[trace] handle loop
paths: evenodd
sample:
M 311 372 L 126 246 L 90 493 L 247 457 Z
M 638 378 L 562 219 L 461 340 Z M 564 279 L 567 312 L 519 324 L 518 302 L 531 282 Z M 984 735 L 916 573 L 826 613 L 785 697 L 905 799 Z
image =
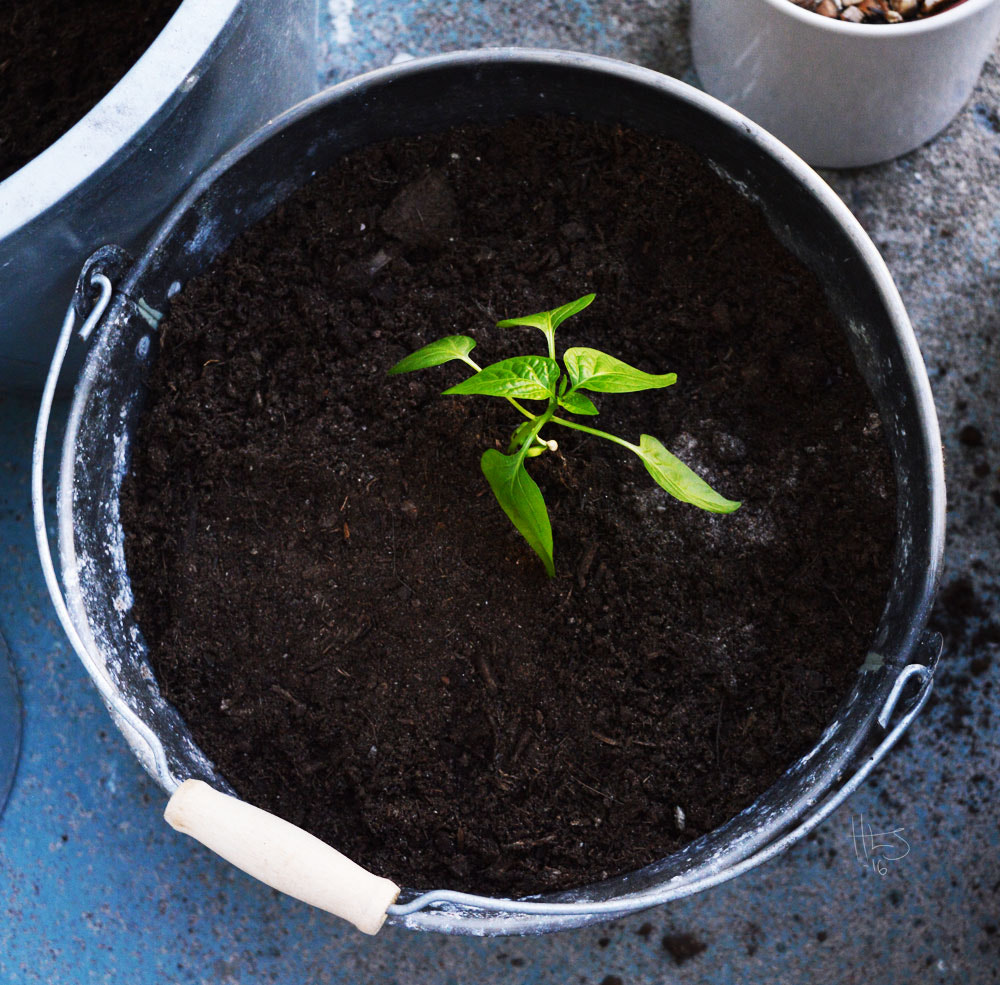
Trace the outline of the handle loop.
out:
M 272 814 L 243 801 L 219 792 L 200 780 L 188 779 L 173 793 L 163 816 L 174 829 L 190 836 L 243 871 L 279 891 L 345 919 L 366 934 L 375 935 L 384 923 L 389 905 L 398 897 L 401 888 L 387 879 L 373 874 L 304 830 Z
M 44 465 L 45 451 L 55 393 L 62 367 L 71 341 L 80 299 L 78 290 L 66 313 L 44 387 L 35 435 L 32 459 L 32 491 L 33 521 L 40 562 L 47 587 L 58 617 L 72 646 L 106 698 L 117 691 L 103 660 L 91 653 L 71 617 L 52 558 L 45 516 L 44 481 Z M 149 727 L 125 703 L 117 702 L 112 713 L 131 731 L 144 747 L 145 759 L 161 777 L 168 778 L 172 776 L 162 745 Z M 92 270 L 88 283 L 101 289 L 99 296 L 87 315 L 78 333 L 82 340 L 87 341 L 109 307 L 113 291 L 112 283 L 108 276 L 98 270 Z

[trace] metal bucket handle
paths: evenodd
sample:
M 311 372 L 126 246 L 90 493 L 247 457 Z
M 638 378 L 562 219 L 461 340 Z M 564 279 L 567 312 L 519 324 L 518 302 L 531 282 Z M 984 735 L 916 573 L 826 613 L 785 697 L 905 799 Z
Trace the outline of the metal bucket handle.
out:
M 728 881 L 771 859 L 815 829 L 861 785 L 907 729 L 929 698 L 942 645 L 940 634 L 924 632 L 916 649 L 925 662 L 912 662 L 901 668 L 876 720 L 886 734 L 849 779 L 817 806 L 803 822 L 767 843 L 736 864 L 690 882 L 680 875 L 655 891 L 622 896 L 612 900 L 545 901 L 500 899 L 448 890 L 432 890 L 402 903 L 395 903 L 401 889 L 389 880 L 372 874 L 301 829 L 269 813 L 214 789 L 200 780 L 178 781 L 171 772 L 160 739 L 133 710 L 118 703 L 111 711 L 143 747 L 134 749 L 175 789 L 165 811 L 166 821 L 267 885 L 347 919 L 366 933 L 376 933 L 388 917 L 399 924 L 428 908 L 475 911 L 478 915 L 619 916 L 690 896 Z M 46 583 L 67 636 L 102 691 L 115 691 L 103 662 L 91 654 L 71 619 L 51 555 L 43 494 L 44 455 L 55 390 L 78 314 L 85 319 L 78 335 L 87 342 L 108 308 L 114 290 L 109 274 L 117 278 L 130 261 L 127 253 L 115 247 L 104 247 L 86 262 L 61 330 L 43 393 L 32 460 L 32 495 L 36 538 Z M 894 727 L 888 729 L 907 684 L 915 680 L 920 687 Z M 95 288 L 100 292 L 95 302 L 90 299 Z
M 80 339 L 87 341 L 103 316 L 112 297 L 112 283 L 99 261 L 112 255 L 107 247 L 87 261 L 64 319 L 43 391 L 33 448 L 31 489 L 34 528 L 42 571 L 57 614 L 71 644 L 91 676 L 98 684 L 104 697 L 113 692 L 114 687 L 103 661 L 93 655 L 81 637 L 71 617 L 53 563 L 45 514 L 44 483 L 44 457 L 54 396 L 64 360 L 72 338 L 78 312 L 82 315 L 87 312 L 79 331 Z M 140 744 L 136 751 L 142 761 L 152 763 L 156 772 L 169 775 L 169 768 L 162 745 L 147 724 L 126 704 L 112 711 L 128 735 Z M 100 292 L 95 302 L 89 298 L 94 288 Z

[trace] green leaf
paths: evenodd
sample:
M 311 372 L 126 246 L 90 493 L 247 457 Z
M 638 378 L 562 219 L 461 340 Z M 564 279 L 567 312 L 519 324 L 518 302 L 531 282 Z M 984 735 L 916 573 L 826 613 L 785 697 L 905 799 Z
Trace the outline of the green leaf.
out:
M 519 326 L 536 327 L 543 333 L 549 342 L 553 342 L 555 329 L 568 318 L 581 311 L 592 303 L 597 295 L 589 294 L 554 309 L 529 315 L 499 321 L 496 326 L 502 328 Z
M 498 502 L 516 528 L 542 560 L 549 577 L 554 577 L 553 546 L 551 526 L 546 506 L 539 487 L 528 474 L 520 457 L 516 455 L 504 455 L 495 449 L 488 449 L 481 458 L 481 468 Z
M 576 392 L 572 392 L 560 398 L 558 402 L 560 406 L 571 413 L 582 415 L 597 415 L 599 412 L 592 400 L 583 394 Z
M 551 323 L 553 329 L 558 328 L 560 324 L 568 318 L 578 313 L 590 305 L 594 300 L 596 295 L 592 293 L 557 308 L 549 312 Z
M 595 349 L 577 347 L 566 350 L 563 359 L 573 386 L 593 391 L 620 393 L 667 387 L 676 382 L 676 374 L 672 373 L 658 375 L 646 373 L 633 367 L 614 357 Z
M 511 453 L 520 447 L 528 433 L 536 422 L 532 419 L 527 419 L 521 423 L 512 435 L 508 449 L 508 453 Z
M 724 498 L 688 467 L 666 449 L 658 439 L 644 433 L 640 439 L 640 447 L 637 453 L 656 482 L 670 494 L 681 501 L 693 504 L 704 510 L 715 513 L 733 513 L 742 503 Z
M 453 360 L 466 358 L 476 345 L 475 340 L 468 336 L 456 335 L 442 338 L 419 349 L 402 359 L 388 371 L 389 375 L 399 374 L 437 366 Z
M 554 395 L 561 371 L 559 365 L 554 359 L 537 355 L 529 355 L 506 359 L 486 367 L 470 378 L 444 391 L 445 395 L 459 395 L 476 394 L 528 399 L 547 399 Z
M 547 335 L 552 328 L 551 321 L 551 311 L 546 311 L 530 315 L 498 321 L 496 326 L 501 328 L 521 326 L 530 327 L 535 327 Z

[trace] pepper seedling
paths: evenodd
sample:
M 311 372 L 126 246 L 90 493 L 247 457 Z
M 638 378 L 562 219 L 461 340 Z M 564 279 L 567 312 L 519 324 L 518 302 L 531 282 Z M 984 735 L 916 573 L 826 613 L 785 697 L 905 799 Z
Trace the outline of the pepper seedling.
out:
M 597 295 L 589 294 L 552 310 L 497 322 L 499 328 L 522 326 L 538 328 L 546 338 L 547 354 L 510 357 L 483 368 L 469 357 L 477 342 L 468 335 L 446 336 L 411 353 L 389 370 L 390 376 L 437 366 L 458 359 L 474 370 L 476 374 L 444 391 L 442 395 L 482 395 L 503 397 L 526 418 L 513 432 L 506 455 L 491 447 L 483 453 L 480 466 L 499 504 L 519 532 L 540 557 L 550 578 L 554 575 L 553 542 L 550 519 L 542 493 L 525 468 L 526 460 L 559 448 L 556 441 L 541 437 L 542 428 L 553 424 L 606 439 L 635 453 L 658 485 L 675 498 L 713 513 L 732 513 L 742 504 L 722 496 L 649 434 L 642 434 L 638 445 L 559 415 L 560 410 L 572 415 L 593 417 L 600 411 L 584 392 L 621 393 L 668 387 L 676 383 L 676 373 L 648 374 L 594 348 L 575 347 L 564 350 L 561 367 L 556 357 L 555 331 L 564 321 L 589 306 Z M 521 400 L 545 401 L 544 410 L 535 414 L 523 406 Z

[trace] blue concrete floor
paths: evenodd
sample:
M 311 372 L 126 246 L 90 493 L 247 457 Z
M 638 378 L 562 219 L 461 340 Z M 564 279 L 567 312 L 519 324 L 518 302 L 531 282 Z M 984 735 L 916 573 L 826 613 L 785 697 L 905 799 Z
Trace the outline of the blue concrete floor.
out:
M 828 177 L 882 248 L 911 313 L 931 373 L 949 462 L 951 505 L 944 601 L 934 620 L 946 637 L 946 651 L 934 700 L 884 768 L 810 839 L 765 867 L 711 893 L 609 925 L 539 939 L 489 940 L 452 939 L 390 930 L 371 940 L 322 914 L 264 888 L 167 828 L 161 818 L 165 798 L 133 759 L 61 633 L 44 588 L 30 526 L 29 459 L 37 397 L 0 394 L 0 630 L 9 645 L 25 702 L 23 755 L 10 802 L 0 821 L 0 985 L 28 983 L 355 983 L 363 981 L 418 985 L 494 982 L 599 985 L 654 983 L 972 983 L 1000 982 L 1000 843 L 995 796 L 1000 757 L 995 685 L 1000 652 L 1000 180 L 1000 72 L 995 54 L 970 105 L 938 141 L 892 164 Z M 536 0 L 514 7 L 499 0 L 436 3 L 330 0 L 324 14 L 323 74 L 331 80 L 410 54 L 496 43 L 563 46 L 613 54 L 690 79 L 685 0 L 619 0 L 601 5 L 583 0 Z M 850 839 L 852 820 L 862 815 L 879 830 L 902 828 L 911 852 L 880 877 L 856 859 Z M 682 962 L 671 952 L 681 934 L 704 948 Z

